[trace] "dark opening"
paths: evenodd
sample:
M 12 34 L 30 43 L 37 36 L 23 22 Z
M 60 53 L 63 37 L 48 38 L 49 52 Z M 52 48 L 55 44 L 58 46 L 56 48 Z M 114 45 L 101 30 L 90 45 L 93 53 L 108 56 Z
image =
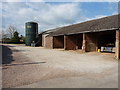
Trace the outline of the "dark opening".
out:
M 98 37 L 98 48 L 101 49 L 101 47 L 115 47 L 116 35 L 116 31 L 105 31 L 103 32 L 99 32 Z
M 77 43 L 78 49 L 82 49 L 83 36 L 83 34 L 78 34 L 76 40 L 77 38 Z
M 100 32 L 99 34 L 98 41 L 98 48 L 102 47 L 100 46 L 109 47 L 115 47 L 116 36 L 116 32 L 114 31 L 108 31 L 104 32 Z
M 67 35 L 67 37 L 66 44 L 67 42 L 66 46 L 68 50 L 73 50 L 82 49 L 82 44 L 83 38 L 83 34 L 74 34 L 70 35 Z
M 63 35 L 61 36 L 54 36 L 53 39 L 53 48 L 64 48 L 64 36 Z

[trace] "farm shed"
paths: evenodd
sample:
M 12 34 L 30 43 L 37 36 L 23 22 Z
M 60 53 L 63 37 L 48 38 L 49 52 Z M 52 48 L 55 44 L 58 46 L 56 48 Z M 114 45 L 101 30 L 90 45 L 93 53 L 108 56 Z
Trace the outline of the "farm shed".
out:
M 102 18 L 89 21 L 88 21 L 81 23 L 71 25 L 59 28 L 60 29 L 54 29 L 54 31 L 50 30 L 53 32 L 48 34 L 45 38 L 46 38 L 46 42 L 43 43 L 47 45 L 44 47 L 51 48 L 64 48 L 66 50 L 74 50 L 81 49 L 85 52 L 99 51 L 97 50 L 100 49 L 101 49 L 102 52 L 102 47 L 106 48 L 106 50 L 110 51 L 111 48 L 111 52 L 114 52 L 117 59 L 119 59 L 120 57 L 120 44 L 119 46 L 120 40 L 120 33 L 119 26 L 120 28 L 119 19 L 120 21 L 119 17 L 120 15 L 112 15 L 114 16 L 110 16 Z
M 42 39 L 42 46 L 45 47 L 49 48 L 53 48 L 53 37 L 47 37 L 55 31 L 59 29 L 50 29 L 52 30 L 47 30 L 41 33 L 42 37 L 41 35 Z

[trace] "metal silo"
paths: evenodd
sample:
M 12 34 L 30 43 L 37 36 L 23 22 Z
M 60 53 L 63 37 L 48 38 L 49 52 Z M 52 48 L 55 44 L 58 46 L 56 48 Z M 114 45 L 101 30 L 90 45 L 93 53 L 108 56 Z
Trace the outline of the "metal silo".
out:
M 31 44 L 33 41 L 36 42 L 36 37 L 38 33 L 38 24 L 35 22 L 28 22 L 25 24 L 26 32 L 26 38 L 25 42 L 26 46 L 31 46 Z

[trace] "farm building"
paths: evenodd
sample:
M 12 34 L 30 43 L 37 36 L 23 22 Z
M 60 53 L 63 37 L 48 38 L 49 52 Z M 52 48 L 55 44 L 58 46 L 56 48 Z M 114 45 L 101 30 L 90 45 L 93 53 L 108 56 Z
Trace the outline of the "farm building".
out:
M 47 39 L 48 39 L 47 36 L 48 36 L 54 32 L 60 29 L 57 28 L 57 29 L 47 30 L 41 33 L 42 37 L 42 46 L 44 47 L 48 47 L 49 49 L 50 44 L 53 45 L 51 43 L 53 42 L 49 43 Z M 51 39 L 51 41 L 52 41 L 52 40 Z M 51 45 L 51 47 L 52 47 L 52 46 Z
M 106 17 L 85 22 L 72 25 L 59 28 L 51 30 L 46 31 L 42 36 L 42 46 L 46 47 L 47 48 L 62 48 L 66 50 L 75 50 L 80 49 L 84 52 L 91 52 L 100 50 L 102 51 L 111 52 L 115 53 L 116 58 L 119 59 L 120 57 L 120 30 L 119 17 L 120 15 L 112 15 L 114 16 L 110 16 Z

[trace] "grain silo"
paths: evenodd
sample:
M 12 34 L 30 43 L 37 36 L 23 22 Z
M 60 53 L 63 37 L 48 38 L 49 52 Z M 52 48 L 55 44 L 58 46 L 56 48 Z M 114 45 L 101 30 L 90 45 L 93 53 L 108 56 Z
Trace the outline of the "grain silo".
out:
M 31 46 L 32 41 L 33 42 L 36 42 L 36 37 L 38 33 L 38 24 L 35 22 L 28 22 L 25 24 L 26 32 L 26 38 L 25 42 L 26 46 Z

